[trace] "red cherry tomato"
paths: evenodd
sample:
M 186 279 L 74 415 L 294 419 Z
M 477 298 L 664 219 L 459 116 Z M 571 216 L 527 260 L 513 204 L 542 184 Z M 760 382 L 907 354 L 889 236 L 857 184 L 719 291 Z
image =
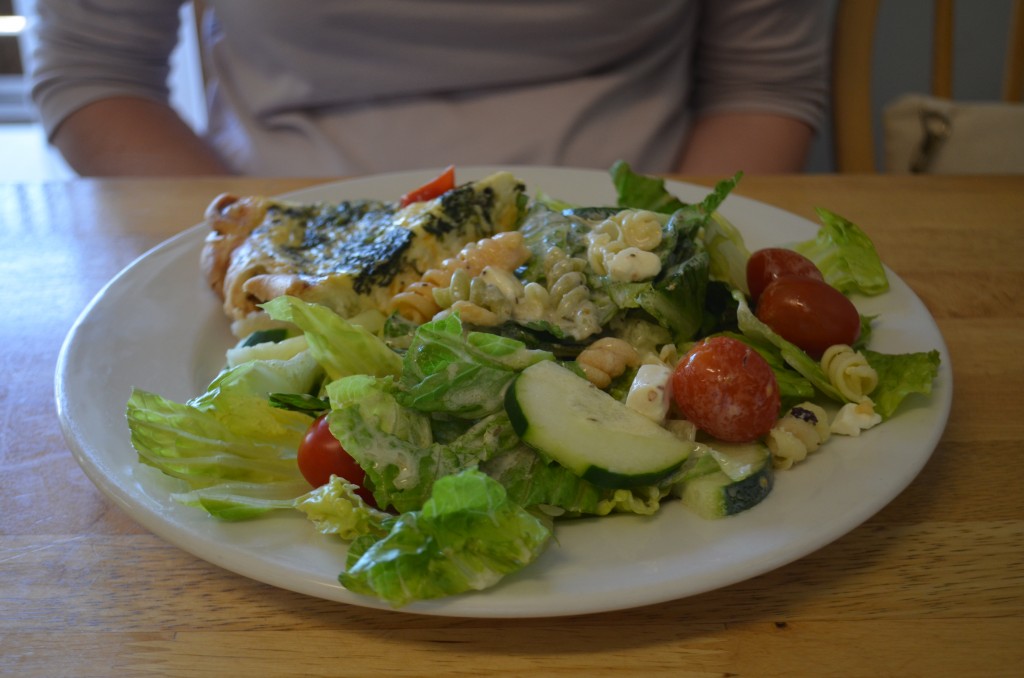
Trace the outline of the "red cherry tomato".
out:
M 672 393 L 677 406 L 684 416 L 701 430 L 718 439 L 730 442 L 748 442 L 767 434 L 778 418 L 780 409 L 780 392 L 775 376 L 767 362 L 754 350 L 739 340 L 727 337 L 715 337 L 698 343 L 683 358 L 672 375 Z
M 748 259 L 746 270 L 746 276 L 751 298 L 756 303 L 765 288 L 776 279 L 784 277 L 791 277 L 812 278 L 820 281 L 824 281 L 822 274 L 815 264 L 809 259 L 795 251 L 782 248 L 765 248 L 754 252 Z
M 433 199 L 454 188 L 455 186 L 455 171 L 454 166 L 449 166 L 439 175 L 425 184 L 403 195 L 400 200 L 400 206 L 404 207 L 414 202 L 424 201 Z
M 824 282 L 808 278 L 780 278 L 765 288 L 757 305 L 756 316 L 781 336 L 817 359 L 833 344 L 853 344 L 860 335 L 860 318 L 856 307 L 840 292 Z
M 345 450 L 329 428 L 326 414 L 320 416 L 312 423 L 299 446 L 297 458 L 298 467 L 304 478 L 314 487 L 319 487 L 329 482 L 331 474 L 336 475 L 360 487 L 357 493 L 366 501 L 372 504 L 372 494 L 363 487 L 365 480 L 365 472 Z

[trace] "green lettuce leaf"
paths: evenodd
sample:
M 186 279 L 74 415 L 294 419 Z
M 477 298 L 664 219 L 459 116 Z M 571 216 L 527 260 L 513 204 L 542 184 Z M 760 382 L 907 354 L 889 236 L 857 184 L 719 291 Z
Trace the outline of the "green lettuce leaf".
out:
M 372 490 L 377 507 L 385 508 L 391 506 L 400 511 L 418 509 L 429 495 L 431 486 L 437 475 L 455 471 L 460 468 L 449 459 L 433 459 L 433 438 L 430 419 L 426 414 L 403 407 L 396 399 L 397 388 L 392 377 L 379 378 L 366 375 L 353 375 L 328 384 L 327 390 L 332 406 L 328 419 L 329 427 L 342 446 L 366 472 L 366 488 Z
M 357 486 L 336 475 L 332 475 L 328 483 L 305 494 L 294 500 L 294 507 L 307 516 L 314 524 L 320 533 L 335 535 L 349 541 L 367 535 L 382 537 L 387 534 L 395 517 L 367 505 L 357 493 Z
M 359 540 L 350 548 L 346 570 L 339 575 L 339 582 L 351 591 L 383 599 L 397 608 L 415 601 L 431 599 L 489 587 L 536 560 L 552 536 L 550 524 L 526 511 L 510 500 L 501 485 L 478 470 L 470 469 L 457 475 L 441 478 L 434 486 L 432 494 L 421 510 L 400 515 L 394 522 L 388 535 L 379 541 Z
M 270 392 L 307 392 L 318 387 L 324 371 L 308 353 L 303 352 L 288 360 L 255 360 L 224 371 L 214 379 L 205 393 L 182 404 L 140 389 L 133 389 L 125 409 L 132 443 L 139 456 L 139 461 L 181 481 L 184 490 L 174 496 L 180 501 L 201 507 L 219 518 L 232 519 L 253 517 L 269 510 L 288 507 L 288 501 L 308 490 L 295 462 L 296 451 L 311 421 L 306 414 L 273 407 L 267 398 Z
M 428 322 L 419 328 L 405 357 L 401 380 L 402 391 L 397 396 L 402 405 L 423 412 L 440 412 L 466 419 L 478 419 L 502 410 L 505 389 L 519 371 L 536 362 L 554 358 L 549 352 L 528 349 L 523 342 L 489 333 L 471 332 L 464 336 L 461 322 L 456 313 L 439 320 Z
M 664 179 L 654 176 L 635 173 L 627 162 L 621 160 L 614 163 L 610 170 L 612 180 L 617 192 L 617 204 L 624 208 L 644 209 L 665 214 L 672 214 L 678 211 L 690 208 L 700 215 L 702 220 L 708 219 L 720 206 L 742 178 L 742 172 L 737 172 L 733 177 L 717 182 L 714 188 L 700 203 L 695 205 L 683 202 L 667 190 Z
M 749 295 L 746 275 L 746 266 L 750 253 L 739 230 L 716 210 L 705 224 L 703 241 L 710 258 L 710 278 L 724 283 Z
M 885 354 L 863 349 L 862 353 L 878 374 L 879 378 L 878 384 L 870 396 L 875 405 L 875 411 L 885 419 L 890 418 L 908 395 L 916 393 L 928 395 L 931 391 L 933 382 L 937 375 L 941 360 L 938 351 L 923 352 L 903 354 Z
M 536 193 L 532 202 L 534 206 L 541 206 L 553 212 L 561 212 L 567 210 L 571 210 L 579 205 L 556 198 L 542 191 Z
M 479 469 L 501 484 L 514 502 L 527 508 L 538 507 L 550 514 L 559 516 L 602 515 L 617 512 L 651 515 L 659 510 L 661 494 L 656 486 L 640 487 L 627 490 L 600 488 L 580 478 L 561 465 L 549 463 L 526 445 L 519 445 L 513 449 L 482 463 Z
M 197 409 L 216 412 L 221 420 L 239 418 L 231 423 L 235 428 L 254 427 L 253 436 L 260 435 L 265 424 L 247 413 L 251 408 L 269 406 L 268 397 L 273 393 L 307 394 L 318 389 L 325 373 L 310 351 L 303 351 L 286 360 L 272 359 L 252 360 L 224 370 L 214 378 L 205 392 L 187 401 L 189 406 Z
M 334 409 L 328 416 L 329 426 L 344 448 L 366 472 L 377 506 L 392 507 L 401 512 L 419 509 L 430 495 L 434 483 L 440 478 L 461 472 L 519 443 L 503 410 L 472 424 L 465 432 L 444 443 L 433 441 L 430 416 L 401 405 L 397 399 L 398 389 L 392 379 L 355 375 L 330 384 L 327 389 Z
M 825 209 L 818 207 L 817 212 L 823 224 L 815 239 L 797 244 L 793 248 L 813 261 L 821 271 L 827 283 L 845 294 L 858 293 L 874 296 L 885 292 L 890 288 L 884 268 L 872 242 L 860 228 L 848 220 Z
M 625 208 L 643 209 L 670 214 L 687 205 L 667 191 L 664 179 L 652 176 L 648 176 L 634 172 L 627 162 L 619 160 L 614 163 L 610 169 L 611 178 L 618 195 L 618 206 Z
M 674 339 L 678 344 L 689 340 L 699 331 L 703 323 L 709 271 L 709 258 L 706 252 L 700 251 L 688 259 L 666 271 L 652 284 L 647 285 L 636 293 L 637 304 L 650 314 L 658 323 L 672 332 Z
M 171 493 L 171 498 L 183 504 L 203 509 L 213 517 L 225 521 L 237 521 L 248 520 L 260 517 L 269 511 L 292 509 L 296 497 L 309 489 L 309 484 L 303 479 L 298 479 L 270 482 L 242 482 L 228 481 L 205 487 L 198 487 L 188 491 Z
M 265 303 L 261 306 L 273 319 L 292 323 L 304 331 L 312 355 L 324 368 L 331 380 L 354 374 L 369 374 L 377 376 L 398 375 L 401 371 L 401 357 L 382 340 L 363 327 L 349 322 L 326 307 L 308 303 L 291 296 L 282 296 Z

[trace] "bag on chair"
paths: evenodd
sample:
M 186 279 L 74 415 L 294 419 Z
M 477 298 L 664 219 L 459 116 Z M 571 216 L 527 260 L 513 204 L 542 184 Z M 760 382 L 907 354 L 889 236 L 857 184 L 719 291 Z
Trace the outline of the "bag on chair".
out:
M 910 94 L 899 98 L 885 108 L 883 114 L 885 170 L 894 173 L 964 174 L 1024 174 L 1024 104 L 993 102 L 961 102 L 918 94 Z

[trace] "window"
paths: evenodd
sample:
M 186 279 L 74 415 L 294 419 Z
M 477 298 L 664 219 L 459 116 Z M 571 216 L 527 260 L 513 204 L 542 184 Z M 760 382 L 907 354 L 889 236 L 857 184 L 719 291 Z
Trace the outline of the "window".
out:
M 20 46 L 20 37 L 25 27 L 25 18 L 16 14 L 13 7 L 13 0 L 0 0 L 0 122 L 26 122 L 33 119 L 33 113 L 26 96 L 23 68 Z

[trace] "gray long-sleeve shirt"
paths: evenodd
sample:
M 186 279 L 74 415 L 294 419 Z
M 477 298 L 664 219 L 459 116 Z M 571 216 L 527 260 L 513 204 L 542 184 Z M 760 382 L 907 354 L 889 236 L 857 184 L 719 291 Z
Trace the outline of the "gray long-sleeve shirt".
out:
M 826 103 L 828 30 L 825 3 L 813 0 L 488 0 L 208 0 L 202 40 L 207 68 L 208 140 L 232 169 L 246 174 L 328 176 L 458 164 L 536 164 L 607 168 L 615 159 L 626 159 L 643 172 L 669 171 L 676 165 L 693 115 L 710 111 L 758 111 L 780 113 L 819 126 Z M 167 102 L 168 58 L 176 40 L 181 0 L 38 0 L 37 50 L 33 60 L 32 94 L 49 135 L 73 112 L 90 102 L 114 95 L 133 95 Z

